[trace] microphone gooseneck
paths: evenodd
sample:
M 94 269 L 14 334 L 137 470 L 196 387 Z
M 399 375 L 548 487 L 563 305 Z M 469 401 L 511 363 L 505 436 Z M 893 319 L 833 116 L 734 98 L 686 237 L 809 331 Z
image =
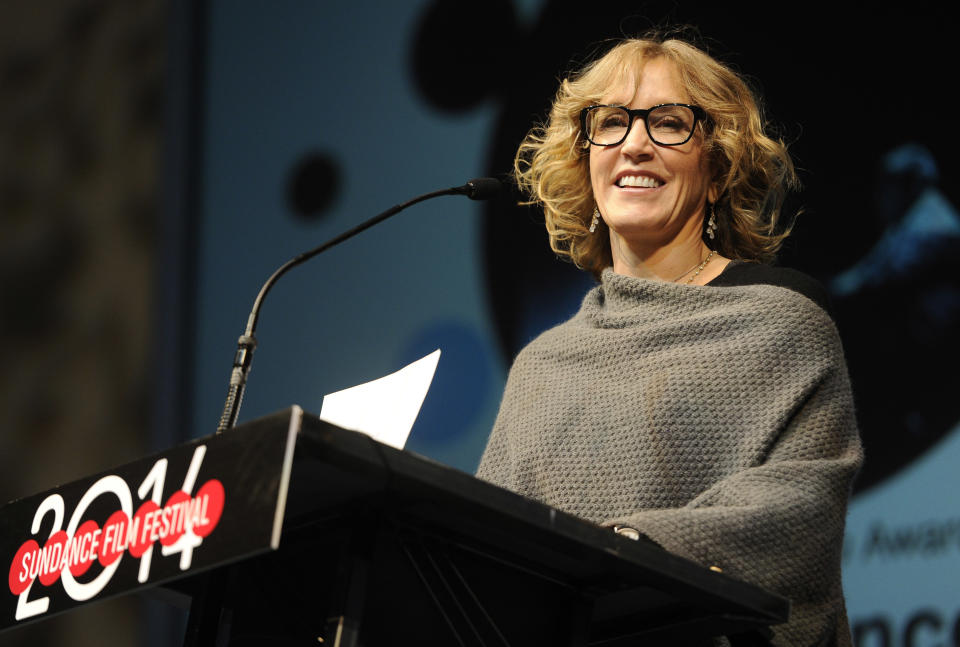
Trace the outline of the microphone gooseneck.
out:
M 261 307 L 266 295 L 280 277 L 294 267 L 364 231 L 414 204 L 443 195 L 465 195 L 473 200 L 487 200 L 501 189 L 501 182 L 494 178 L 476 178 L 461 186 L 436 191 L 418 196 L 406 202 L 397 205 L 343 233 L 315 248 L 300 254 L 282 265 L 268 278 L 259 291 L 249 316 L 244 334 L 239 337 L 238 344 L 233 363 L 227 396 L 217 429 L 218 434 L 233 427 L 236 423 L 252 361 L 253 353 L 257 344 L 255 333 Z

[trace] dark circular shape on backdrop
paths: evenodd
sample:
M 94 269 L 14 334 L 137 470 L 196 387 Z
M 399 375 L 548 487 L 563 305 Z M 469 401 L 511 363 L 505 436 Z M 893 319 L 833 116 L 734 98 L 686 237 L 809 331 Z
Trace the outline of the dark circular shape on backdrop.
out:
M 478 104 L 492 91 L 500 89 L 505 72 L 515 65 L 514 52 L 516 21 L 512 3 L 508 0 L 435 0 L 425 10 L 416 31 L 411 56 L 411 65 L 415 84 L 419 92 L 436 108 L 451 112 L 466 110 Z
M 293 212 L 304 219 L 316 219 L 328 211 L 339 195 L 341 184 L 340 169 L 334 158 L 325 153 L 315 151 L 303 155 L 291 169 L 287 185 L 287 202 Z

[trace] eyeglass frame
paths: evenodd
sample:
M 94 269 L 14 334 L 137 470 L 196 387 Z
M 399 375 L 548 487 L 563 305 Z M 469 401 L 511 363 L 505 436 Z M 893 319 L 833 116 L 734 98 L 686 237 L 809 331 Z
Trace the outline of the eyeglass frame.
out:
M 705 110 L 698 106 L 682 103 L 666 103 L 653 106 L 648 109 L 631 109 L 624 106 L 601 104 L 586 106 L 580 112 L 581 131 L 589 144 L 597 146 L 616 146 L 626 140 L 637 117 L 643 118 L 644 126 L 648 136 L 653 143 L 660 146 L 676 146 L 686 144 L 693 136 L 698 122 L 704 122 L 708 119 Z M 681 142 L 668 144 L 657 141 L 651 134 L 647 117 L 651 112 L 660 108 L 676 106 L 683 107 L 690 109 L 694 117 L 688 137 Z M 628 114 L 628 125 L 622 138 L 618 141 L 607 144 L 598 144 L 592 141 L 587 133 L 587 115 L 589 111 L 596 108 L 619 108 Z

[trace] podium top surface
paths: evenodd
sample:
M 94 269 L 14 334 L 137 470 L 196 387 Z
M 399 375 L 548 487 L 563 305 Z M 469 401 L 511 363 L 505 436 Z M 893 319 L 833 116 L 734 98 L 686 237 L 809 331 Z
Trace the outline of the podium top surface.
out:
M 288 525 L 316 510 L 385 504 L 395 518 L 422 527 L 434 528 L 446 536 L 460 537 L 473 545 L 484 544 L 508 559 L 516 559 L 556 573 L 560 577 L 591 583 L 598 593 L 598 615 L 608 606 L 613 614 L 619 606 L 638 598 L 667 605 L 680 599 L 733 616 L 750 617 L 766 625 L 787 621 L 789 600 L 670 553 L 650 542 L 634 541 L 599 526 L 481 480 L 473 476 L 408 451 L 400 451 L 381 444 L 363 434 L 332 426 L 309 414 L 304 413 L 287 510 Z

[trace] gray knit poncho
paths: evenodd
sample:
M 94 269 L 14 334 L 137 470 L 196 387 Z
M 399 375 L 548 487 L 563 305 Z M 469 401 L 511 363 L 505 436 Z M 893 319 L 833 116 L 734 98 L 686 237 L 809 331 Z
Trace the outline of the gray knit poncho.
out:
M 636 528 L 670 551 L 792 599 L 790 622 L 774 627 L 776 646 L 850 644 L 840 578 L 842 537 L 850 486 L 862 460 L 849 382 L 837 329 L 830 317 L 818 304 L 790 288 L 762 284 L 721 287 L 681 285 L 618 275 L 607 269 L 574 318 L 542 334 L 519 354 L 510 372 L 499 414 L 477 473 L 480 478 L 601 525 L 625 524 Z

